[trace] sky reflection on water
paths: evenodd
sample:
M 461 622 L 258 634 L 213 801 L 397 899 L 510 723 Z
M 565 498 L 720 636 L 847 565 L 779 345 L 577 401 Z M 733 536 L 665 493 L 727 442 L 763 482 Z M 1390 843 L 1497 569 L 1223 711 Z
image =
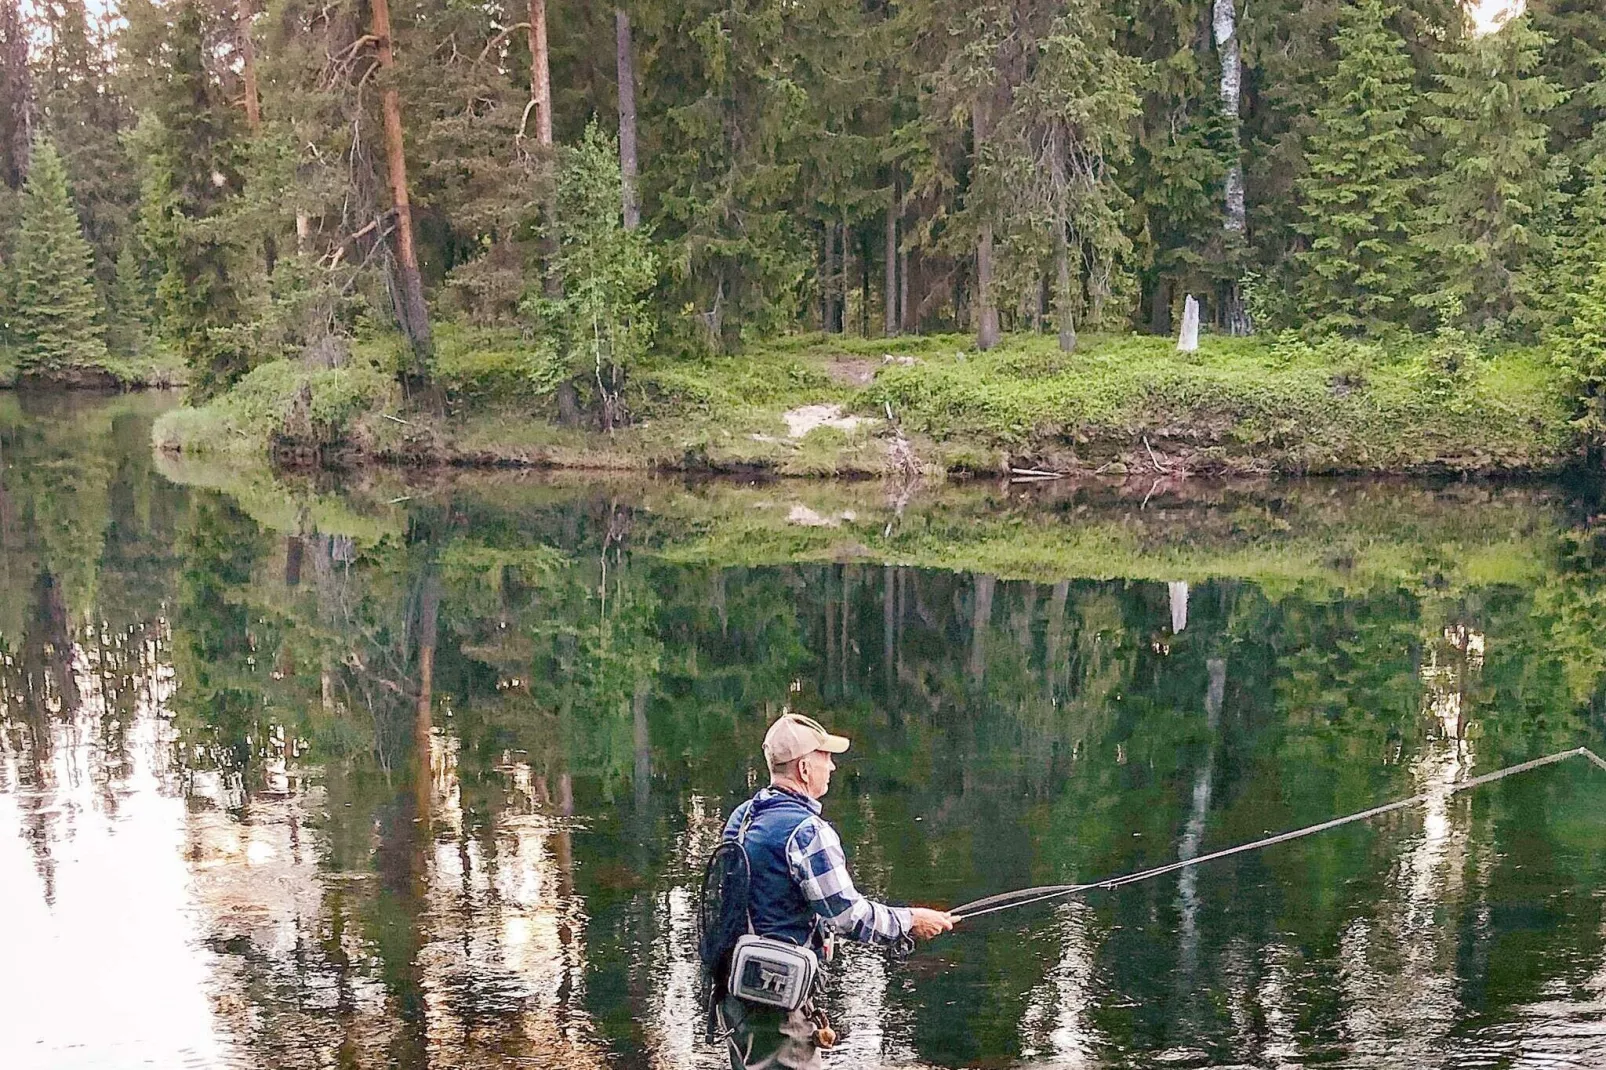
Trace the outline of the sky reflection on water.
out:
M 327 498 L 281 509 L 270 496 L 175 485 L 152 470 L 145 439 L 151 403 L 123 401 L 40 413 L 1 412 L 0 615 L 0 1065 L 7 1067 L 720 1067 L 697 1027 L 694 887 L 725 812 L 758 782 L 757 739 L 795 679 L 808 706 L 857 741 L 828 802 L 863 885 L 895 899 L 955 902 L 1017 885 L 1110 876 L 1422 791 L 1423 808 L 1119 891 L 975 920 L 903 963 L 851 948 L 833 971 L 831 1005 L 846 1035 L 831 1067 L 926 1066 L 1597 1066 L 1606 1062 L 1606 782 L 1580 761 L 1453 796 L 1457 779 L 1601 736 L 1593 530 L 1544 493 L 1392 489 L 1321 501 L 1397 572 L 1385 583 L 1361 559 L 1294 583 L 1233 574 L 1267 539 L 1229 534 L 1316 508 L 1307 498 L 1177 515 L 1189 530 L 1228 530 L 1212 551 L 1224 574 L 1160 546 L 1187 581 L 1023 580 L 855 560 L 777 564 L 694 560 L 660 507 L 607 488 L 432 487 L 403 509 L 351 513 L 336 536 L 317 531 Z M 1074 532 L 1136 523 L 1126 507 L 1035 502 Z M 1466 577 L 1435 557 L 1443 545 L 1480 566 Z M 1381 535 L 1355 517 L 1392 516 Z

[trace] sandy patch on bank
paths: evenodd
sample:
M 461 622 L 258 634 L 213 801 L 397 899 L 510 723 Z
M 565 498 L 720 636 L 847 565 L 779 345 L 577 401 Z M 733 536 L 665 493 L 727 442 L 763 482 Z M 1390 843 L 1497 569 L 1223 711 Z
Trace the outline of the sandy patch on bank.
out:
M 799 407 L 784 413 L 782 417 L 787 426 L 789 438 L 800 439 L 819 427 L 830 427 L 850 433 L 862 426 L 875 423 L 873 418 L 844 415 L 841 406 L 837 404 L 814 404 Z

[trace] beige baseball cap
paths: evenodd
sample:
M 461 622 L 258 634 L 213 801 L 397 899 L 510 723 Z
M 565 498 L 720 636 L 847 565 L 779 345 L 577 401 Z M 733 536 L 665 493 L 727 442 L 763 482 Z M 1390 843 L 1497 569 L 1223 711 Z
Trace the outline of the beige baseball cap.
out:
M 768 728 L 763 744 L 764 755 L 771 765 L 780 765 L 815 751 L 843 753 L 851 746 L 848 738 L 831 734 L 815 720 L 799 714 L 785 713 Z

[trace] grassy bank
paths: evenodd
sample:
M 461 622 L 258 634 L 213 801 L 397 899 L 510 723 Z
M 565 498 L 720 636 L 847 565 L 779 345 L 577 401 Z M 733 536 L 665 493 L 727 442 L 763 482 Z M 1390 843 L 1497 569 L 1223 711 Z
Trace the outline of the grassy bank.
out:
M 160 349 L 138 357 L 109 357 L 99 364 L 76 367 L 47 378 L 21 376 L 14 354 L 0 347 L 0 389 L 11 390 L 24 386 L 48 389 L 129 390 L 178 388 L 188 384 L 188 373 L 182 361 L 176 354 Z
M 1006 473 L 1011 467 L 1136 479 L 1195 473 L 1302 472 L 1541 471 L 1563 464 L 1572 446 L 1565 382 L 1541 349 L 1483 354 L 1457 339 L 1408 339 L 1394 346 L 1207 337 L 1195 354 L 1179 354 L 1167 338 L 1087 336 L 1075 354 L 1061 355 L 1047 336 L 1016 336 L 984 355 L 960 336 L 860 340 L 818 336 L 789 337 L 727 357 L 654 357 L 634 372 L 624 392 L 630 426 L 610 433 L 559 423 L 554 399 L 539 392 L 529 374 L 527 349 L 512 334 L 445 328 L 440 331 L 435 370 L 446 400 L 444 415 L 409 404 L 394 385 L 397 353 L 389 340 L 369 341 L 340 369 L 314 369 L 291 361 L 264 365 L 212 404 L 170 413 L 155 428 L 157 446 L 177 453 L 466 465 L 769 472 L 782 475 L 875 475 L 912 465 L 937 472 Z

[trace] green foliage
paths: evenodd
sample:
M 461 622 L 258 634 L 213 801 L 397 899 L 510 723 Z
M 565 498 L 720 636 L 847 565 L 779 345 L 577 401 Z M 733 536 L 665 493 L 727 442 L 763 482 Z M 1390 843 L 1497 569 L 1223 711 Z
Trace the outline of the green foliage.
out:
M 110 351 L 120 357 L 138 357 L 146 351 L 150 340 L 151 312 L 148 288 L 133 240 L 126 241 L 116 261 L 114 282 L 107 308 L 107 344 Z
M 1569 325 L 1559 333 L 1556 346 L 1559 362 L 1572 379 L 1579 410 L 1575 423 L 1582 437 L 1597 449 L 1606 444 L 1606 261 L 1602 261 L 1585 289 L 1573 299 Z
M 359 362 L 336 368 L 315 368 L 298 361 L 273 361 L 253 369 L 229 391 L 203 406 L 173 409 L 157 421 L 152 435 L 157 449 L 188 454 L 246 454 L 262 456 L 280 439 L 312 447 L 339 446 L 356 433 L 358 420 L 369 413 L 397 405 L 397 388 L 391 372 Z
M 652 342 L 653 320 L 647 296 L 656 278 L 656 262 L 648 237 L 640 230 L 626 230 L 622 220 L 619 170 L 615 140 L 592 123 L 580 144 L 565 154 L 558 187 L 558 246 L 552 269 L 561 296 L 532 298 L 531 310 L 545 328 L 543 352 L 531 374 L 542 389 L 554 389 L 560 383 L 578 380 L 594 385 L 603 426 L 610 429 L 625 418 L 620 399 L 622 384 Z
M 1460 49 L 1447 55 L 1438 90 L 1429 95 L 1437 110 L 1425 120 L 1442 145 L 1442 166 L 1430 181 L 1421 241 L 1431 257 L 1436 284 L 1417 299 L 1428 307 L 1446 295 L 1461 301 L 1465 324 L 1475 330 L 1500 329 L 1531 338 L 1542 324 L 1541 293 L 1551 251 L 1550 236 L 1560 172 L 1552 165 L 1546 146 L 1548 130 L 1543 121 L 1563 96 L 1540 69 L 1545 40 L 1532 26 L 1529 17 L 1516 17 L 1498 32 L 1469 38 Z
M 1295 256 L 1302 270 L 1299 292 L 1301 314 L 1321 327 L 1354 334 L 1398 322 L 1416 285 L 1415 251 L 1409 241 L 1416 168 L 1422 160 L 1412 147 L 1417 138 L 1411 124 L 1416 95 L 1414 72 L 1401 40 L 1385 24 L 1392 11 L 1380 0 L 1366 0 L 1342 9 L 1336 39 L 1338 58 L 1334 71 L 1324 82 L 1313 134 L 1306 142 L 1306 174 L 1297 182 L 1304 219 L 1295 228 L 1309 240 L 1309 247 Z
M 15 267 L 15 299 L 11 323 L 16 340 L 19 373 L 25 377 L 70 378 L 77 372 L 102 368 L 107 356 L 99 322 L 100 310 L 92 281 L 93 252 L 83 236 L 68 193 L 66 174 L 62 159 L 52 143 L 42 139 L 34 144 L 29 178 L 25 188 Z
M 1187 451 L 1197 464 L 1239 452 L 1278 456 L 1278 466 L 1323 471 L 1371 468 L 1547 466 L 1558 462 L 1566 450 L 1565 405 L 1558 380 L 1539 353 L 1518 350 L 1484 362 L 1449 358 L 1436 346 L 1419 346 L 1385 357 L 1374 347 L 1334 341 L 1318 346 L 1208 340 L 1197 355 L 1178 354 L 1166 340 L 1102 339 L 1074 356 L 1025 372 L 1020 351 L 1010 349 L 883 371 L 869 395 L 890 404 L 902 423 L 933 437 L 989 441 L 1025 451 L 1069 448 L 1099 456 L 1111 449 L 1145 460 L 1140 435 L 1155 438 L 1155 448 Z
M 203 399 L 224 390 L 250 368 L 254 355 L 242 345 L 236 329 L 248 319 L 236 278 L 241 250 L 229 211 L 239 190 L 241 161 L 240 115 L 208 61 L 206 46 L 218 33 L 217 14 L 194 0 L 182 0 L 156 28 L 165 60 L 153 73 L 151 105 L 136 135 L 142 171 L 140 214 L 147 244 L 159 259 L 163 270 L 157 289 L 159 320 L 164 335 L 171 339 L 190 369 L 192 389 Z

